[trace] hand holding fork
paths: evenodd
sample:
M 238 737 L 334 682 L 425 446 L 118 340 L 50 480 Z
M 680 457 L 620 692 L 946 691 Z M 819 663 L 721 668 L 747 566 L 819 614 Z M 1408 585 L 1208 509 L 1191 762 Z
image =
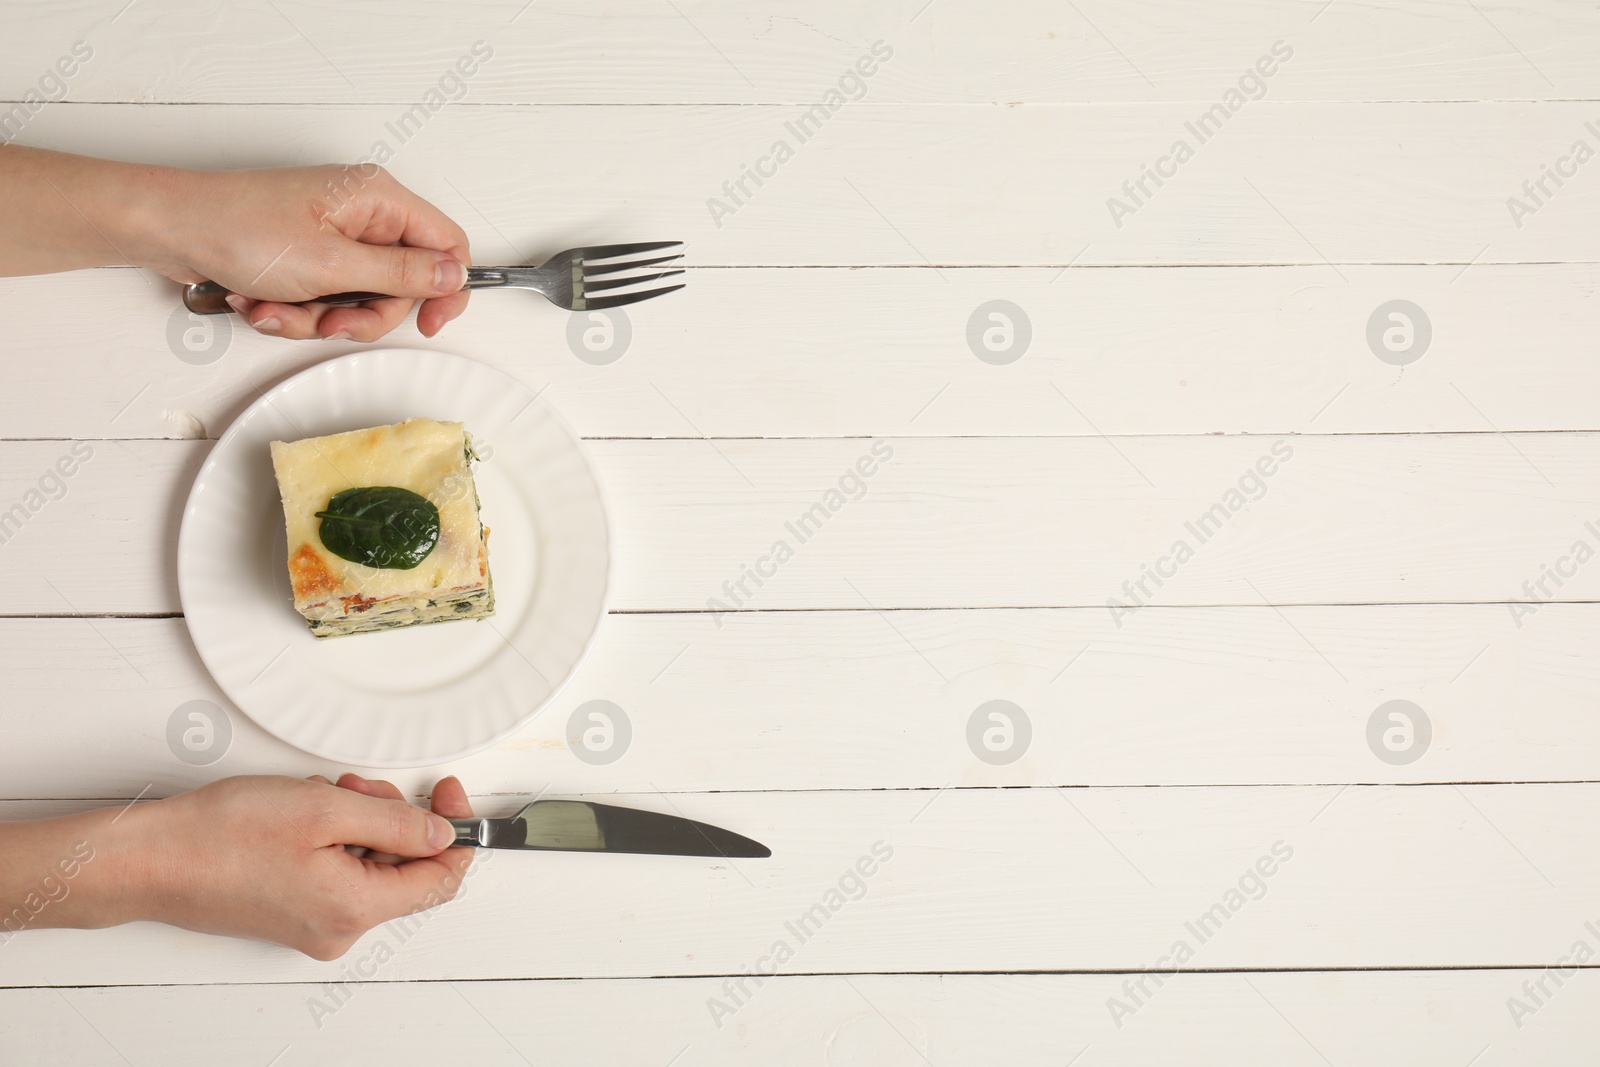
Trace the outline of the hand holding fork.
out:
M 506 288 L 529 289 L 540 293 L 557 306 L 571 311 L 602 310 L 638 302 L 683 288 L 684 282 L 645 289 L 638 287 L 683 274 L 684 270 L 648 270 L 670 264 L 682 257 L 682 242 L 668 241 L 572 248 L 558 253 L 537 267 L 468 267 L 465 289 Z M 228 289 L 211 281 L 186 286 L 182 299 L 189 311 L 199 314 L 222 314 L 235 310 L 227 303 Z M 348 292 L 321 297 L 304 303 L 346 306 L 387 298 L 386 293 Z M 656 251 L 669 254 L 649 256 Z

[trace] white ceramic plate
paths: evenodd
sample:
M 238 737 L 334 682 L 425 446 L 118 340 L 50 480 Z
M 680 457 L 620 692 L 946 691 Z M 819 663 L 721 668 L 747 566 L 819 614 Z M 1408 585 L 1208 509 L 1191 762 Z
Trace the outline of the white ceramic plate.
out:
M 270 733 L 331 761 L 370 767 L 411 767 L 438 764 L 484 749 L 517 729 L 553 698 L 581 662 L 604 616 L 611 557 L 606 514 L 598 481 L 578 438 L 543 400 L 515 379 L 475 361 L 438 352 L 392 349 L 367 351 L 325 362 L 281 383 L 250 406 L 220 439 L 195 481 L 183 517 L 178 547 L 178 582 L 186 622 L 203 663 L 233 702 Z M 316 640 L 294 608 L 286 568 L 285 529 L 267 444 L 397 422 L 414 415 L 464 423 L 485 458 L 474 467 L 484 523 L 490 527 L 489 557 L 497 607 L 493 617 Z

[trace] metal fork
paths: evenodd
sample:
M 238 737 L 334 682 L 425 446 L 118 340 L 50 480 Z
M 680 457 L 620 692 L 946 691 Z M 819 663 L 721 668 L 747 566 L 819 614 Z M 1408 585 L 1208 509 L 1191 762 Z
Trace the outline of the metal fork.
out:
M 574 311 L 602 310 L 638 302 L 683 288 L 684 282 L 641 291 L 629 288 L 685 273 L 681 269 L 639 274 L 633 272 L 670 263 L 682 258 L 682 241 L 663 241 L 575 248 L 559 252 L 538 267 L 468 267 L 465 289 L 514 288 L 535 290 L 559 307 Z M 185 287 L 182 303 L 196 314 L 222 314 L 234 310 L 224 300 L 231 292 L 216 282 L 207 281 Z M 349 292 L 316 298 L 315 303 L 345 306 L 388 297 L 379 293 Z M 649 253 L 679 250 L 659 257 L 642 258 Z

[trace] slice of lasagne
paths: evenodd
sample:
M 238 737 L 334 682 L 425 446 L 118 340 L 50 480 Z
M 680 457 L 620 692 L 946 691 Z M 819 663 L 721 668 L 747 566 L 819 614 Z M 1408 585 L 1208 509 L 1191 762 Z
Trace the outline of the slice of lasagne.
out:
M 492 616 L 493 594 L 487 558 L 488 529 L 482 525 L 470 463 L 475 457 L 463 424 L 415 417 L 401 423 L 269 446 L 286 517 L 289 574 L 295 606 L 317 637 L 385 630 L 425 623 Z

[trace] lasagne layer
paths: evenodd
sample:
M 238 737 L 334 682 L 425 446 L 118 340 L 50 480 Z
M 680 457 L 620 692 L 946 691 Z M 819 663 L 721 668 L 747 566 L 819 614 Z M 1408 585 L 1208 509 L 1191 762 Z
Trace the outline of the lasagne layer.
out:
M 487 558 L 487 529 L 481 525 L 475 485 L 471 476 L 471 440 L 461 424 L 416 417 L 397 424 L 271 445 L 273 463 L 283 501 L 288 545 L 288 566 L 295 606 L 318 636 L 372 631 L 459 618 L 481 618 L 493 613 L 493 598 Z M 339 492 L 373 485 L 407 489 L 431 501 L 439 512 L 439 538 L 430 553 L 413 569 L 379 568 L 341 558 L 328 549 L 320 537 L 322 519 L 317 516 Z

